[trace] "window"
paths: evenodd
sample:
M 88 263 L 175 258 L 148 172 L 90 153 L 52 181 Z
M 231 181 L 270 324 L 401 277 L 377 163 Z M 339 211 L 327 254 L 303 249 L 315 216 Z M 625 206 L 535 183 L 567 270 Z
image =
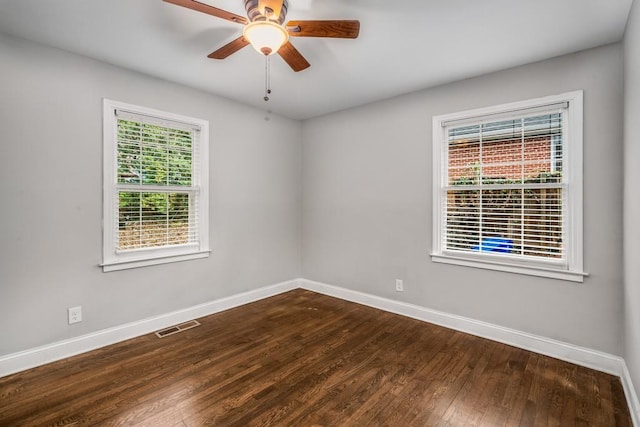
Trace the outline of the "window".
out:
M 441 116 L 433 117 L 434 193 L 433 261 L 583 282 L 582 262 L 582 91 L 565 94 Z
M 103 247 L 103 271 L 109 271 L 204 257 L 209 255 L 208 236 L 208 121 L 201 120 L 104 99 L 103 107 L 104 180 Z

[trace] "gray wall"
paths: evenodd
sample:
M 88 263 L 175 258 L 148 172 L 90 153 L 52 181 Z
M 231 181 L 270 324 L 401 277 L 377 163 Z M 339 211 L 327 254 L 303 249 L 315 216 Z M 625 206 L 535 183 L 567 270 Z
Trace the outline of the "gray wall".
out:
M 640 5 L 636 0 L 633 5 L 625 34 L 624 46 L 625 62 L 625 114 L 624 137 L 624 229 L 625 317 L 625 359 L 638 395 L 640 395 L 640 224 L 640 202 L 638 186 L 640 182 L 640 29 Z
M 183 308 L 300 276 L 300 123 L 273 115 L 268 122 L 263 111 L 62 51 L 0 35 L 0 186 L 0 316 L 0 355 L 6 354 Z M 210 240 L 213 254 L 206 259 L 107 273 L 101 273 L 102 159 L 102 97 L 210 120 Z M 68 326 L 67 307 L 83 305 L 84 322 Z
M 640 384 L 640 288 L 640 268 L 632 263 L 640 251 L 639 227 L 630 219 L 640 216 L 640 205 L 630 184 L 626 186 L 625 215 L 626 287 L 622 275 L 622 80 L 622 45 L 613 45 L 426 90 L 299 123 L 275 115 L 266 120 L 264 111 L 62 51 L 0 35 L 0 129 L 0 197 L 0 311 L 4 325 L 0 330 L 0 356 L 156 315 L 300 276 L 505 326 L 616 354 L 625 354 L 636 384 Z M 431 248 L 431 116 L 440 114 L 576 90 L 585 90 L 585 268 L 590 274 L 583 284 L 431 263 L 429 255 Z M 210 232 L 213 255 L 207 259 L 108 273 L 101 273 L 101 149 L 101 101 L 103 97 L 207 119 L 211 122 Z M 632 184 L 640 179 L 634 160 L 640 158 L 640 148 L 630 135 L 637 135 L 640 100 L 638 88 L 638 10 L 635 6 L 626 38 L 626 182 Z M 82 304 L 85 321 L 69 327 L 66 321 L 66 308 Z M 395 278 L 405 279 L 405 293 L 394 292 Z M 622 312 L 624 291 L 626 295 L 626 320 Z M 626 324 L 626 349 L 622 344 Z
M 302 274 L 305 278 L 412 303 L 619 355 L 623 351 L 622 322 L 622 146 L 623 68 L 622 45 L 616 44 L 450 84 L 306 121 L 303 126 L 303 243 Z M 584 284 L 434 263 L 430 261 L 432 217 L 431 118 L 436 115 L 565 92 L 583 88 L 585 99 L 584 171 L 585 267 L 589 275 Z M 405 280 L 405 293 L 396 293 L 393 286 L 396 278 Z

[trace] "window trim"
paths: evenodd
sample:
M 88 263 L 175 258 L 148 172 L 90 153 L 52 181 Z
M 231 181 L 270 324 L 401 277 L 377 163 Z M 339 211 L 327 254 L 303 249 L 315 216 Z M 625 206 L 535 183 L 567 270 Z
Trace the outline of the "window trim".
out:
M 433 262 L 450 264 L 579 282 L 583 281 L 588 274 L 583 271 L 583 90 L 572 92 L 441 115 L 433 116 L 432 120 L 433 176 L 433 226 L 431 258 Z M 448 253 L 442 246 L 443 226 L 443 172 L 446 168 L 443 145 L 446 140 L 445 126 L 453 122 L 465 122 L 478 121 L 482 118 L 494 120 L 521 115 L 525 112 L 545 108 L 562 103 L 568 103 L 566 116 L 568 124 L 566 128 L 567 136 L 566 153 L 563 159 L 563 168 L 568 174 L 565 179 L 568 214 L 563 227 L 566 231 L 566 267 L 554 268 L 551 262 L 542 265 L 534 260 L 520 260 L 514 261 L 481 253 L 475 254 Z
M 102 260 L 101 266 L 104 272 L 203 258 L 210 255 L 208 222 L 209 212 L 209 121 L 103 98 L 103 210 L 102 227 L 103 231 Z M 154 120 L 177 122 L 199 128 L 198 145 L 198 161 L 199 169 L 194 177 L 193 184 L 198 194 L 198 243 L 188 244 L 163 247 L 138 249 L 129 251 L 118 251 L 115 246 L 115 229 L 114 225 L 117 220 L 114 192 L 117 185 L 117 122 L 116 111 L 124 111 L 130 113 L 149 116 Z

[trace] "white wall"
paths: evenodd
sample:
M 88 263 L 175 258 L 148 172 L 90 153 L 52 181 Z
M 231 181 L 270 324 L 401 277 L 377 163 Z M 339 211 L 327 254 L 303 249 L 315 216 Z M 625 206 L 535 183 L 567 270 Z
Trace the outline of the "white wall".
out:
M 268 122 L 263 111 L 82 57 L 10 37 L 0 36 L 0 199 L 0 356 L 161 314 L 300 276 L 300 123 L 273 115 Z M 109 273 L 101 273 L 102 159 L 102 97 L 210 120 L 211 129 L 210 224 L 211 257 L 204 259 Z M 82 304 L 84 319 L 83 323 L 67 325 L 67 308 Z
M 615 354 L 622 355 L 622 169 L 622 45 L 616 44 L 450 84 L 306 121 L 303 126 L 303 277 L 381 296 L 400 300 Z M 583 284 L 435 263 L 430 261 L 432 218 L 431 117 L 435 115 L 577 90 L 584 89 L 584 144 L 585 268 L 590 275 Z M 393 282 L 397 278 L 405 280 L 405 293 L 395 293 Z
M 640 24 L 640 5 L 636 0 L 633 5 L 625 34 L 624 44 L 625 66 L 624 74 L 625 96 L 624 155 L 624 235 L 625 313 L 625 359 L 638 395 L 640 395 L 640 213 L 640 195 L 638 188 L 640 181 Z

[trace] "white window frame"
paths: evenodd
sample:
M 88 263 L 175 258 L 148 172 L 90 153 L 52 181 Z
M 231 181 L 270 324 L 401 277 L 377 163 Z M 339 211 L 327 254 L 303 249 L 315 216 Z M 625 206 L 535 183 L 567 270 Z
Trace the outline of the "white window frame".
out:
M 583 270 L 583 92 L 580 90 L 567 93 L 442 115 L 434 116 L 432 120 L 433 164 L 433 241 L 431 257 L 433 262 L 450 264 L 552 278 L 578 282 L 582 282 L 587 275 Z M 565 213 L 563 226 L 566 260 L 561 264 L 535 262 L 537 260 L 514 260 L 490 254 L 446 250 L 443 242 L 446 224 L 443 208 L 446 192 L 444 188 L 447 182 L 446 125 L 453 122 L 471 124 L 517 117 L 537 109 L 542 110 L 556 104 L 567 104 L 565 116 L 566 141 L 564 146 L 563 169 L 563 176 L 565 187 Z
M 175 262 L 208 257 L 210 253 L 208 231 L 209 203 L 208 199 L 209 165 L 209 125 L 208 121 L 103 98 L 103 261 L 101 265 L 104 272 Z M 192 186 L 198 199 L 197 205 L 197 242 L 190 244 L 120 251 L 116 247 L 118 215 L 117 196 L 117 115 L 118 111 L 147 116 L 154 121 L 176 122 L 193 127 L 199 135 L 193 142 L 199 146 L 193 151 L 199 156 L 192 163 L 196 169 L 192 178 Z

